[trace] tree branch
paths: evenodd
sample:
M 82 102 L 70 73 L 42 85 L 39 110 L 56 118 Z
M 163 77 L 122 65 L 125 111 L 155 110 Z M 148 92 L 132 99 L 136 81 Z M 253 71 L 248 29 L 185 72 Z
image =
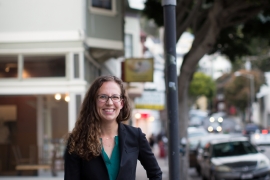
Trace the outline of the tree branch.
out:
M 195 18 L 198 14 L 200 7 L 202 6 L 203 0 L 198 0 L 194 7 L 192 7 L 192 11 L 190 12 L 188 16 L 184 21 L 181 26 L 177 29 L 177 39 L 179 39 L 181 35 L 190 25 Z M 177 19 L 177 23 L 181 23 L 182 21 L 182 19 Z
M 179 1 L 179 2 L 176 7 L 177 15 L 177 19 L 178 19 L 182 20 L 185 14 L 189 12 L 188 7 L 191 5 L 192 1 L 188 0 L 183 0 Z
M 222 15 L 225 17 L 229 15 L 229 16 L 233 15 L 237 15 L 238 12 L 243 11 L 251 10 L 255 8 L 258 9 L 262 9 L 269 5 L 269 1 L 267 0 L 254 1 L 250 1 L 250 3 L 247 3 L 247 0 L 230 0 L 230 2 L 228 4 L 229 6 L 223 4 L 224 9 Z M 255 6 L 256 5 L 258 6 Z
M 191 25 L 191 28 L 195 34 L 200 28 L 201 26 L 206 19 L 209 12 L 209 9 L 206 9 L 206 10 L 199 12 L 197 16 L 193 21 Z
M 251 18 L 258 14 L 261 10 L 257 9 L 259 10 L 247 13 L 242 13 L 240 18 L 239 16 L 238 18 L 225 20 L 223 24 L 222 25 L 223 28 L 235 25 L 242 23 L 248 22 L 247 21 Z M 231 18 L 233 18 L 232 16 Z
M 186 16 L 189 12 L 189 8 L 187 7 L 190 7 L 192 2 L 193 1 L 187 0 L 181 0 L 180 3 L 177 4 L 176 10 L 177 12 L 176 21 L 177 25 L 179 22 L 179 24 L 185 21 L 186 20 L 184 20 Z M 176 34 L 177 32 L 176 39 L 178 40 L 183 32 L 185 31 L 182 31 L 182 33 L 178 34 L 179 28 L 182 29 L 183 29 L 183 25 L 180 26 L 177 26 L 177 30 Z
M 222 27 L 228 27 L 234 25 L 235 25 L 246 22 L 247 21 L 251 18 L 256 16 L 258 13 L 264 9 L 266 5 L 270 6 L 268 5 L 270 4 L 264 4 L 260 6 L 258 6 L 255 8 L 249 7 L 245 9 L 241 9 L 241 11 L 239 7 L 238 12 L 230 13 L 227 13 L 232 11 L 230 10 L 225 10 L 225 12 L 220 19 L 222 20 Z M 230 7 L 229 9 L 231 9 Z M 227 18 L 226 16 L 227 14 Z

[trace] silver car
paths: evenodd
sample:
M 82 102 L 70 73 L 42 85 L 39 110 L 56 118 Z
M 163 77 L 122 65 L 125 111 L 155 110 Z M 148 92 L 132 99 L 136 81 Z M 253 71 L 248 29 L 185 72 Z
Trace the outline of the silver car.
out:
M 203 162 L 204 166 L 202 166 L 201 172 L 203 179 L 218 180 L 237 180 L 246 179 L 259 180 L 264 179 L 262 180 L 270 179 L 270 161 L 265 155 L 260 152 L 250 143 L 246 137 L 230 137 L 230 138 L 215 140 L 209 142 L 205 147 L 203 153 Z

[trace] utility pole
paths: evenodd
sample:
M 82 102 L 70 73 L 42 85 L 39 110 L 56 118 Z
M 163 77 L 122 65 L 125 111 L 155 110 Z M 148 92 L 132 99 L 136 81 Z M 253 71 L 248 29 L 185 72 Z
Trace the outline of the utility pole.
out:
M 180 144 L 178 130 L 178 88 L 177 80 L 176 61 L 176 23 L 175 14 L 176 0 L 162 0 L 162 4 L 164 12 L 164 46 L 165 44 L 164 50 L 166 65 L 165 70 L 166 68 L 166 86 L 167 104 L 168 126 L 168 139 L 169 145 L 168 149 L 169 165 L 169 180 L 180 180 L 180 167 L 179 150 L 180 152 L 179 146 Z
M 244 74 L 238 71 L 237 70 L 234 74 L 236 77 L 241 76 L 246 78 L 250 80 L 249 85 L 250 85 L 249 89 L 250 87 L 250 98 L 249 98 L 250 100 L 248 104 L 249 104 L 248 119 L 249 122 L 250 120 L 250 124 L 251 123 L 253 119 L 252 120 L 253 116 L 253 106 L 255 94 L 254 76 L 253 74 Z

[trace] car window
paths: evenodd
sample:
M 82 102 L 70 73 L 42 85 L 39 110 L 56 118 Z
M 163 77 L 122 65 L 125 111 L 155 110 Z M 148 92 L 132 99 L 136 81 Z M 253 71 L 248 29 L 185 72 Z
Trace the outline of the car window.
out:
M 221 157 L 232 156 L 236 156 L 250 154 L 257 153 L 257 151 L 255 147 L 247 141 L 241 141 L 237 142 L 229 142 L 217 144 L 213 145 L 213 152 L 212 157 Z

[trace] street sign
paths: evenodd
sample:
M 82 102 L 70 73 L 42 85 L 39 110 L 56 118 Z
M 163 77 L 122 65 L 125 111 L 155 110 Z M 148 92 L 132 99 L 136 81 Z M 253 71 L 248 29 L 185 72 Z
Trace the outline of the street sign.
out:
M 141 94 L 143 95 L 140 97 L 135 98 L 134 102 L 135 104 L 135 108 L 138 109 L 148 109 L 159 110 L 163 110 L 165 105 L 165 92 L 153 91 L 145 91 Z

